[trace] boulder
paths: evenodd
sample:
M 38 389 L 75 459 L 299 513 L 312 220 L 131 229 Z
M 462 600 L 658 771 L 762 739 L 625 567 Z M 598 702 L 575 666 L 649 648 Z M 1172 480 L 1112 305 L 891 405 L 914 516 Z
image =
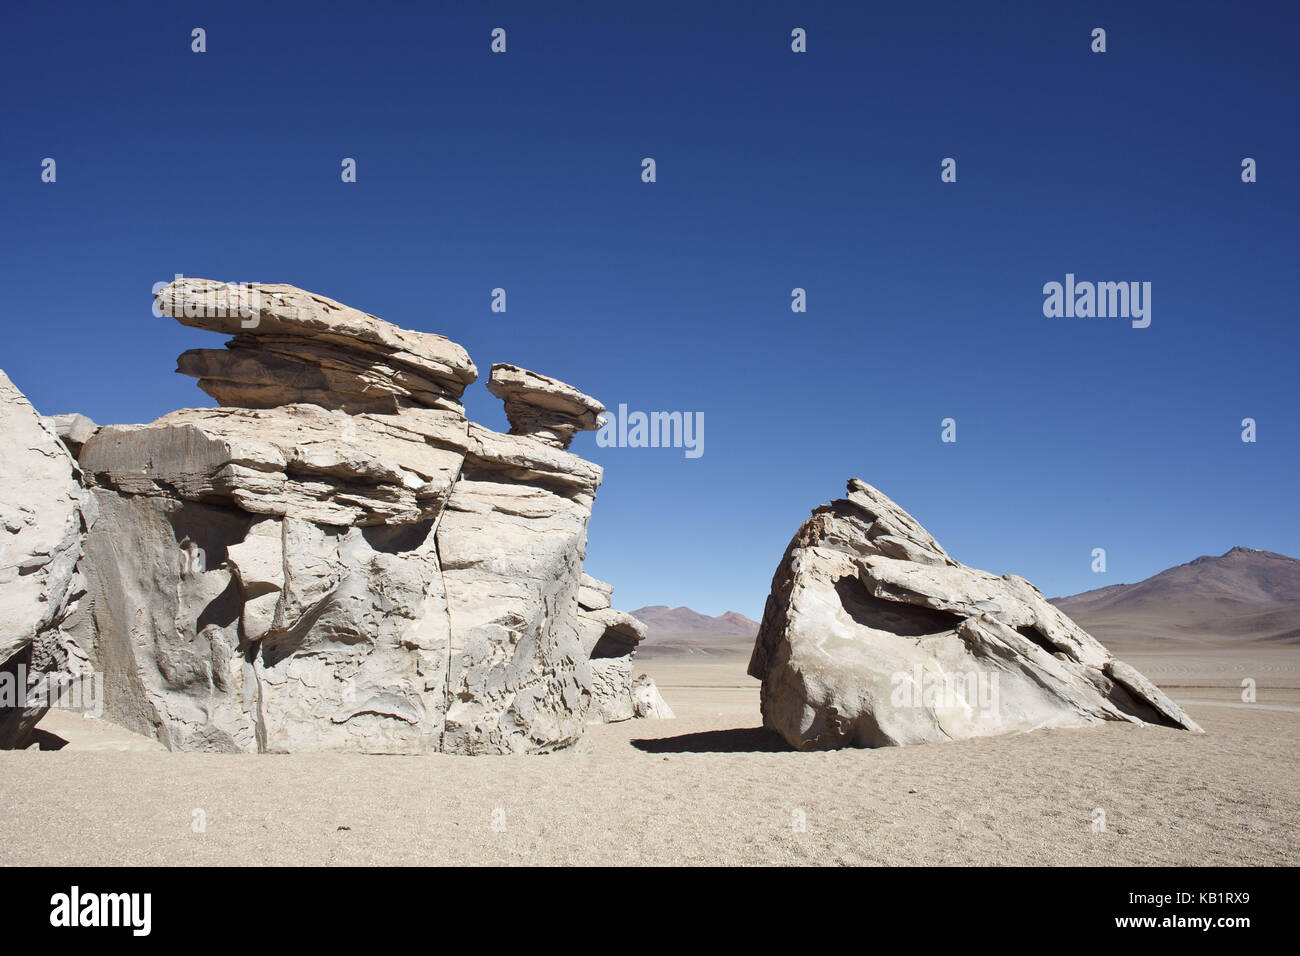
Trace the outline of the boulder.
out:
M 749 666 L 750 675 L 762 681 L 761 702 L 764 724 L 798 750 L 909 744 L 1120 720 L 1202 731 L 1177 705 L 1137 671 L 1121 662 L 1053 605 L 1029 582 L 1012 574 L 997 576 L 956 562 L 911 516 L 874 487 L 856 479 L 849 481 L 847 497 L 816 509 L 795 535 L 777 569 Z
M 675 719 L 675 715 L 660 693 L 653 679 L 643 673 L 633 681 L 631 692 L 634 716 L 638 718 L 661 719 Z
M 24 747 L 50 702 L 60 700 L 64 678 L 80 678 L 89 673 L 83 654 L 66 633 L 76 620 L 85 584 L 77 570 L 84 536 L 96 519 L 95 503 L 81 481 L 79 469 L 52 424 L 41 417 L 2 371 L 0 375 L 0 496 L 0 748 Z
M 48 416 L 47 420 L 75 459 L 79 454 L 81 448 L 100 428 L 92 419 L 79 413 L 67 413 Z

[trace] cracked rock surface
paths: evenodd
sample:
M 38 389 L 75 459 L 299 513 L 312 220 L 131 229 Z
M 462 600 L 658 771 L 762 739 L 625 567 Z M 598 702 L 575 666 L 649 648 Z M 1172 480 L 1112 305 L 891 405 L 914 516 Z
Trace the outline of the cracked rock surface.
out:
M 40 689 L 50 675 L 86 673 L 84 656 L 66 634 L 75 623 L 86 586 L 77 570 L 85 534 L 96 518 L 95 502 L 81 482 L 78 467 L 50 421 L 42 419 L 8 377 L 0 370 L 0 547 L 0 748 L 25 747 L 36 724 L 48 708 L 37 702 L 59 696 L 57 687 Z
M 817 508 L 796 534 L 776 570 L 748 673 L 761 681 L 763 723 L 799 750 L 900 745 L 1118 720 L 1165 725 L 1200 732 L 1201 728 L 1151 682 L 1120 660 L 1054 606 L 1028 581 L 1012 574 L 998 576 L 963 565 L 949 556 L 928 532 L 888 497 L 859 479 L 851 479 L 847 497 Z

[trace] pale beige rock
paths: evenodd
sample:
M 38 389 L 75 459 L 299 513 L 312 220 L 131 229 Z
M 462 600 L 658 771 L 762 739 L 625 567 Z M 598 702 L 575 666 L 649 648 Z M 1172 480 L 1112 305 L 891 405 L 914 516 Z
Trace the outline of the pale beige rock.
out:
M 85 585 L 77 570 L 84 534 L 96 519 L 95 503 L 81 483 L 79 469 L 49 421 L 42 419 L 8 377 L 0 370 L 0 545 L 0 748 L 21 747 L 47 708 L 38 702 L 52 697 L 51 682 L 60 676 L 85 674 L 84 655 L 66 638 L 66 629 L 74 623 Z
M 437 535 L 451 627 L 450 696 L 443 750 L 460 753 L 548 751 L 570 746 L 581 737 L 591 696 L 591 674 L 579 635 L 577 594 L 586 545 L 586 527 L 601 469 L 573 456 L 520 436 L 504 436 L 471 424 L 471 448 L 440 523 Z
M 503 435 L 466 421 L 457 399 L 475 371 L 464 351 L 440 337 L 408 332 L 320 297 L 284 286 L 258 286 L 263 301 L 250 316 L 200 314 L 214 283 L 185 279 L 165 289 L 158 304 L 187 324 L 236 334 L 229 353 L 186 353 L 180 364 L 227 407 L 176 411 L 148 425 L 107 426 L 87 440 L 79 456 L 107 516 L 86 543 L 94 609 L 77 636 L 106 676 L 111 718 L 174 749 L 264 752 L 323 750 L 392 753 L 539 753 L 569 748 L 581 738 L 592 703 L 592 643 L 585 645 L 578 598 L 608 605 L 609 586 L 582 576 L 586 528 L 602 469 L 533 434 Z M 625 615 L 604 608 L 611 639 L 640 640 Z M 577 391 L 527 372 L 542 391 L 572 402 Z M 632 711 L 630 674 L 619 678 L 622 702 Z
M 220 502 L 257 514 L 348 526 L 418 522 L 438 514 L 462 463 L 467 442 L 467 421 L 457 412 L 410 408 L 398 414 L 351 414 L 304 403 L 271 409 L 184 409 L 144 426 L 105 426 L 82 448 L 81 465 L 99 484 L 129 494 L 172 496 L 191 501 Z
M 234 335 L 226 350 L 193 350 L 179 357 L 178 372 L 198 377 L 200 387 L 224 405 L 264 408 L 297 403 L 311 403 L 353 411 L 394 411 L 411 404 L 456 410 L 463 388 L 477 378 L 477 370 L 462 347 L 440 335 L 406 330 L 320 295 L 283 284 L 250 284 L 240 289 L 210 280 L 183 277 L 163 288 L 154 299 L 158 311 L 188 326 Z
M 607 583 L 594 578 L 584 572 L 579 585 L 578 601 L 581 608 L 593 611 L 611 607 L 613 586 Z
M 798 749 L 906 744 L 1117 720 L 1158 723 L 1199 731 L 1199 727 L 1151 683 L 1121 662 L 1044 598 L 1028 581 L 1013 575 L 996 576 L 955 562 L 907 513 L 869 484 L 850 480 L 847 497 L 817 509 L 797 533 L 778 568 L 749 667 L 749 674 L 761 680 L 764 723 Z
M 634 716 L 639 718 L 654 719 L 675 719 L 675 714 L 662 696 L 654 680 L 646 674 L 642 674 L 633 681 L 631 692 Z
M 493 364 L 487 389 L 504 401 L 512 435 L 526 435 L 565 450 L 578 431 L 599 429 L 604 423 L 605 406 L 595 399 L 560 381 L 513 365 Z
M 74 458 L 78 455 L 81 448 L 98 430 L 99 426 L 90 418 L 79 413 L 65 413 L 46 417 Z
M 588 719 L 589 723 L 611 723 L 638 717 L 661 718 L 674 716 L 648 676 L 643 674 L 634 678 L 634 659 L 638 646 L 647 634 L 646 625 L 628 613 L 607 607 L 592 610 L 581 606 L 580 600 L 579 617 L 582 644 L 588 656 L 592 677 L 592 701 Z M 595 590 L 605 600 L 612 592 L 612 587 L 593 579 L 593 583 L 604 587 Z

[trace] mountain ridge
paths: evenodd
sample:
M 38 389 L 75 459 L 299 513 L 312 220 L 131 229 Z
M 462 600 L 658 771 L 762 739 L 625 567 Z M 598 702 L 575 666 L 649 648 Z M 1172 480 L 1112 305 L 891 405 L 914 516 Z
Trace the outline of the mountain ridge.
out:
M 1275 552 L 1236 546 L 1220 555 L 1203 555 L 1133 583 L 1116 584 L 1049 600 L 1104 643 L 1163 643 L 1176 640 L 1199 644 L 1300 644 L 1300 560 Z
M 667 638 L 718 636 L 741 636 L 753 639 L 760 625 L 739 612 L 729 611 L 715 617 L 703 614 L 685 606 L 650 605 L 629 612 L 648 627 L 648 640 Z

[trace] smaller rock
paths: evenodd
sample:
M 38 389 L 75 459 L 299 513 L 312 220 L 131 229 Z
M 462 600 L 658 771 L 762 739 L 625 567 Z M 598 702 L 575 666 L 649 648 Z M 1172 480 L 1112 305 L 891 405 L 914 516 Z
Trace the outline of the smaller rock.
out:
M 632 699 L 635 716 L 639 718 L 664 719 L 675 719 L 675 715 L 660 693 L 653 679 L 646 674 L 641 674 L 632 684 Z
M 632 692 L 633 685 L 632 660 L 638 645 L 647 632 L 643 623 L 625 612 L 609 608 L 592 611 L 579 607 L 578 617 L 582 644 L 589 657 L 588 665 L 592 680 L 592 698 L 588 718 L 589 723 L 604 723 L 622 721 L 636 716 Z
M 595 399 L 560 381 L 509 364 L 493 364 L 487 387 L 491 393 L 503 400 L 512 435 L 527 435 L 561 449 L 567 449 L 577 431 L 598 430 L 604 423 L 605 406 Z
M 74 457 L 78 456 L 83 445 L 99 431 L 100 427 L 90 418 L 78 412 L 46 416 L 48 422 Z
M 580 581 L 578 596 L 578 605 L 585 610 L 596 611 L 611 608 L 613 589 L 612 585 L 594 578 L 584 572 Z

